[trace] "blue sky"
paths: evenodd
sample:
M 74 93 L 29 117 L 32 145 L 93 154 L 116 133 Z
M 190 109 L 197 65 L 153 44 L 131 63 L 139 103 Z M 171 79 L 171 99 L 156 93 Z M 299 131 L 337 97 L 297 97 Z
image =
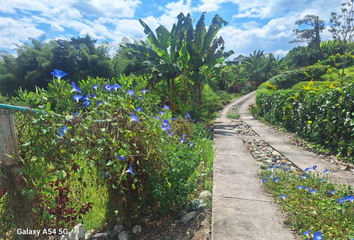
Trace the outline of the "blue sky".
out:
M 255 50 L 261 50 L 267 53 L 273 53 L 282 57 L 290 50 L 299 44 L 288 44 L 293 38 L 292 30 L 296 27 L 295 21 L 309 14 L 318 16 L 328 24 L 331 12 L 340 12 L 341 0 L 207 0 L 192 1 L 184 0 L 177 1 L 165 0 L 40 0 L 5 0 L 0 2 L 0 50 L 5 50 L 11 53 L 15 53 L 16 45 L 20 45 L 32 38 L 38 38 L 41 34 L 46 33 L 47 41 L 54 39 L 68 39 L 88 34 L 100 42 L 106 41 L 112 44 L 112 49 L 120 43 L 123 37 L 144 37 L 143 28 L 137 19 L 142 18 L 152 29 L 156 29 L 160 24 L 170 29 L 177 20 L 177 15 L 182 11 L 185 15 L 191 12 L 191 16 L 197 23 L 203 11 L 207 11 L 205 23 L 208 27 L 215 13 L 230 23 L 220 30 L 218 35 L 223 37 L 226 43 L 225 50 L 232 50 L 236 53 L 230 58 L 236 57 L 240 54 L 248 55 Z M 321 35 L 322 40 L 333 39 L 327 29 Z

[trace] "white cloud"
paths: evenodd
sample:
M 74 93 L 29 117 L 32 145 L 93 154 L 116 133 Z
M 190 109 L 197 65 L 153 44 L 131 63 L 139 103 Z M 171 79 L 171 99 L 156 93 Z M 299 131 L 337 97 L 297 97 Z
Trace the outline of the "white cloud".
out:
M 29 37 L 30 38 L 36 38 L 43 33 L 45 32 L 41 30 L 36 28 L 35 24 L 33 23 L 31 19 L 27 18 L 22 18 L 18 20 L 8 17 L 0 17 L 0 35 L 3 39 L 0 43 L 0 47 L 4 48 L 8 48 L 9 45 L 13 47 L 10 48 L 14 48 L 14 47 L 13 43 L 21 45 L 19 41 L 27 41 Z
M 282 58 L 286 56 L 286 54 L 290 51 L 286 51 L 284 50 L 279 49 L 275 51 L 274 54 L 274 55 L 276 59 L 278 55 L 281 59 Z
M 292 40 L 292 34 L 293 24 L 295 17 L 291 17 L 287 19 L 285 18 L 271 19 L 265 26 L 261 27 L 257 27 L 249 29 L 241 29 L 234 26 L 227 26 L 221 29 L 217 35 L 222 36 L 225 41 L 225 48 L 228 52 L 228 50 L 233 50 L 237 56 L 240 54 L 244 55 L 248 55 L 255 50 L 263 50 L 267 53 L 273 53 L 277 50 L 282 49 L 288 49 L 292 47 L 288 42 Z
M 242 27 L 245 29 L 250 29 L 255 28 L 261 25 L 259 24 L 261 23 L 254 21 L 250 21 L 248 22 L 242 23 Z

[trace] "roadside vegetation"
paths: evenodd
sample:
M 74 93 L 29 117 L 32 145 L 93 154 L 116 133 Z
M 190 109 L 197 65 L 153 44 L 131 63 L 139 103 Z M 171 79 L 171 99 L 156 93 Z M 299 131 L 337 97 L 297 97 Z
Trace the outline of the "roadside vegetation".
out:
M 208 28 L 204 24 L 204 12 L 194 27 L 190 15 L 177 15 L 177 22 L 170 31 L 162 25 L 153 31 L 146 23 L 139 19 L 147 39 L 123 39 L 113 56 L 108 55 L 112 48 L 108 43 L 98 44 L 89 36 L 45 42 L 45 34 L 17 48 L 17 56 L 0 52 L 0 103 L 28 107 L 38 112 L 15 112 L 15 127 L 20 148 L 19 163 L 26 188 L 20 190 L 15 186 L 9 186 L 12 192 L 0 199 L 0 236 L 13 233 L 24 221 L 39 229 L 62 226 L 71 229 L 76 223 L 84 223 L 88 229 L 112 228 L 117 222 L 129 225 L 150 213 L 165 214 L 182 209 L 188 201 L 196 197 L 199 190 L 212 190 L 212 167 L 214 154 L 211 127 L 218 111 L 229 102 L 258 88 L 256 104 L 248 107 L 254 117 L 281 127 L 308 141 L 319 151 L 328 152 L 349 163 L 353 162 L 354 90 L 354 45 L 350 37 L 354 28 L 340 23 L 341 18 L 354 21 L 346 15 L 332 14 L 330 22 L 334 39 L 321 42 L 320 35 L 324 21 L 311 14 L 297 21 L 296 25 L 309 25 L 309 29 L 295 31 L 295 42 L 308 42 L 308 46 L 295 47 L 283 59 L 257 49 L 248 56 L 239 55 L 231 61 L 224 61 L 235 52 L 224 52 L 226 43 L 218 32 L 227 22 L 216 14 Z M 265 187 L 283 206 L 292 228 L 309 239 L 333 239 L 354 238 L 352 215 L 352 188 L 329 183 L 328 174 L 301 174 L 287 171 L 285 165 L 262 172 Z M 24 220 L 24 212 L 16 210 L 19 204 L 30 204 L 32 211 Z M 234 109 L 226 115 L 231 119 L 239 119 L 238 109 Z M 0 177 L 12 177 L 3 171 Z M 347 2 L 348 13 L 354 13 Z

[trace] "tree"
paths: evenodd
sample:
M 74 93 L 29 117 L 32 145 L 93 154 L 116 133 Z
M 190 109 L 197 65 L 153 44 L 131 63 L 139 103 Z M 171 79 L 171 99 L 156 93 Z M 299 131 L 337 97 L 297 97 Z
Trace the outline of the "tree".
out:
M 333 12 L 332 11 L 330 21 L 331 25 L 331 29 L 329 30 L 332 34 L 332 36 L 336 41 L 337 39 L 342 42 L 343 42 L 343 55 L 344 55 L 342 67 L 342 77 L 344 77 L 344 72 L 345 66 L 347 62 L 347 51 L 348 43 L 352 40 L 354 32 L 354 28 L 353 24 L 354 18 L 354 0 L 349 0 L 346 2 L 342 3 L 342 10 L 341 8 L 342 15 L 338 15 L 337 13 Z
M 162 25 L 156 29 L 156 36 L 147 24 L 140 19 L 139 20 L 144 29 L 144 33 L 148 35 L 148 39 L 151 44 L 152 48 L 147 46 L 128 43 L 122 46 L 129 50 L 134 56 L 144 58 L 149 67 L 134 73 L 136 76 L 148 74 L 152 75 L 150 81 L 154 84 L 162 81 L 167 82 L 167 86 L 170 104 L 176 107 L 175 103 L 182 101 L 186 104 L 191 97 L 199 107 L 204 84 L 212 84 L 210 77 L 211 72 L 217 63 L 220 63 L 234 53 L 231 51 L 224 53 L 224 40 L 220 37 L 216 37 L 216 35 L 223 25 L 228 23 L 216 14 L 213 19 L 207 31 L 204 23 L 205 13 L 203 13 L 197 24 L 195 30 L 192 25 L 193 19 L 192 20 L 189 13 L 186 17 L 182 12 L 177 16 L 178 22 L 174 24 L 170 32 Z M 179 81 L 180 91 L 178 91 L 177 80 Z
M 294 29 L 293 31 L 295 35 L 295 39 L 289 43 L 305 42 L 308 42 L 308 45 L 312 48 L 317 49 L 315 50 L 320 50 L 320 42 L 321 44 L 320 36 L 320 32 L 322 32 L 325 28 L 324 22 L 323 20 L 319 20 L 319 17 L 314 15 L 306 15 L 304 19 L 297 20 L 295 23 L 296 25 L 300 26 L 304 24 L 312 26 L 314 28 L 308 29 L 302 29 L 304 30 Z

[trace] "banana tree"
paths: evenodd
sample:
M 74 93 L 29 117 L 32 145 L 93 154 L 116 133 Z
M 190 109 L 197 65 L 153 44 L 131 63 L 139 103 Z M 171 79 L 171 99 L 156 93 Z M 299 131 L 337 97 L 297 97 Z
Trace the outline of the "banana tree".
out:
M 188 101 L 192 97 L 199 106 L 202 94 L 203 84 L 214 84 L 208 75 L 217 63 L 221 62 L 233 53 L 233 51 L 223 52 L 224 48 L 224 40 L 220 37 L 216 37 L 216 35 L 223 25 L 228 23 L 216 14 L 214 17 L 207 31 L 204 22 L 205 17 L 203 13 L 197 24 L 195 30 L 192 24 L 193 20 L 188 13 L 186 17 L 182 12 L 177 16 L 178 22 L 174 24 L 171 31 L 161 25 L 155 30 L 156 35 L 143 20 L 139 19 L 139 21 L 144 28 L 144 33 L 148 36 L 148 40 L 151 44 L 152 48 L 140 44 L 126 44 L 121 46 L 127 49 L 132 54 L 143 58 L 149 67 L 133 73 L 136 76 L 151 74 L 150 83 L 157 83 L 165 80 L 169 94 L 169 100 L 174 109 L 178 110 L 178 99 L 182 99 L 185 105 Z M 179 92 L 176 84 L 177 80 L 182 87 Z

